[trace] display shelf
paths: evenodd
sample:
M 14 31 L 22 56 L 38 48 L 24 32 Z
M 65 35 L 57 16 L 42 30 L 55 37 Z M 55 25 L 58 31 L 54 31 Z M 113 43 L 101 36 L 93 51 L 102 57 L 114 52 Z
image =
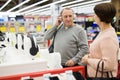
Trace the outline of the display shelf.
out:
M 75 67 L 70 67 L 59 69 L 51 70 L 47 70 L 41 71 L 30 73 L 19 74 L 7 76 L 0 76 L 0 80 L 21 80 L 21 78 L 26 77 L 33 78 L 43 76 L 44 74 L 48 74 L 48 73 L 52 74 L 56 74 L 63 73 L 66 71 L 71 70 L 74 72 L 79 71 L 84 77 L 85 75 L 85 70 L 84 66 L 73 66 Z

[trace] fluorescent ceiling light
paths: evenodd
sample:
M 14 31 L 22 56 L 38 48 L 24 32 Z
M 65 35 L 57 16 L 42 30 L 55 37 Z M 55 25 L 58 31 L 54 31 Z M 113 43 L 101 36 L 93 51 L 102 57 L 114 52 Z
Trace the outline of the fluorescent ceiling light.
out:
M 32 14 L 39 13 L 40 15 L 40 12 L 46 11 L 50 10 L 50 8 L 47 8 L 43 9 L 36 11 L 28 13 L 26 14 Z
M 27 3 L 31 0 L 25 0 L 25 1 L 21 3 L 7 11 L 8 12 L 10 12 L 19 7 L 25 4 L 26 3 Z
M 88 4 L 101 1 L 102 0 L 92 0 L 94 1 L 90 1 L 81 3 L 68 6 L 64 6 L 67 7 L 74 7 L 79 6 L 83 6 L 87 4 L 88 6 Z
M 78 1 L 74 1 L 66 3 L 60 6 L 63 6 L 72 4 L 77 3 L 85 0 L 76 0 Z
M 34 11 L 44 8 L 51 6 L 51 4 L 58 4 L 67 0 L 59 0 L 61 1 L 56 1 L 52 3 L 48 4 L 47 5 L 35 8 L 28 11 L 22 12 L 22 14 L 28 13 Z
M 30 8 L 42 3 L 46 2 L 47 1 L 49 0 L 43 0 L 38 2 L 37 2 L 29 6 L 24 8 L 17 11 L 15 12 L 20 12 Z
M 89 5 L 80 6 L 82 7 L 80 8 L 85 7 L 94 6 L 101 3 L 109 2 L 111 1 L 102 1 L 98 3 L 87 4 Z
M 84 8 L 85 7 L 93 6 L 97 4 L 104 3 L 104 2 L 110 2 L 110 0 L 107 0 L 107 1 L 101 1 L 101 0 L 97 0 L 97 1 L 96 0 L 95 1 L 91 1 L 88 3 L 88 2 L 84 2 L 84 3 L 79 4 L 79 6 L 76 6 L 76 5 L 78 5 L 78 4 L 75 4 L 73 5 L 74 8 L 74 5 L 75 5 L 75 7 L 80 7 L 81 8 L 83 7 Z M 49 11 L 50 10 L 50 8 L 45 8 L 45 9 L 38 10 L 33 12 L 27 13 L 25 15 L 31 14 L 32 16 L 33 14 L 38 14 L 38 15 L 42 13 L 46 13 L 47 10 Z M 68 5 L 71 4 L 71 2 L 67 3 L 64 4 L 65 6 L 66 4 Z M 73 2 L 76 2 L 76 1 L 73 1 L 72 4 L 73 4 Z M 97 1 L 99 1 L 98 3 Z M 71 5 L 72 8 L 72 5 Z M 80 1 L 80 0 L 79 0 Z M 82 1 L 82 0 L 81 1 Z M 101 2 L 100 2 L 101 1 Z M 94 2 L 95 2 L 95 3 Z M 91 3 L 91 4 L 90 4 Z M 48 13 L 47 13 L 48 14 Z
M 32 12 L 43 8 L 49 7 L 51 5 L 46 5 L 44 6 L 35 8 L 28 11 L 22 12 L 21 13 L 23 14 Z
M 12 1 L 13 0 L 8 0 L 0 9 L 0 11 Z
M 51 15 L 50 12 L 51 11 L 43 11 L 39 13 L 34 13 L 30 15 L 39 15 L 44 16 Z
M 37 13 L 27 14 L 24 15 L 38 15 L 43 16 L 50 15 L 50 11 L 45 11 L 47 10 Z

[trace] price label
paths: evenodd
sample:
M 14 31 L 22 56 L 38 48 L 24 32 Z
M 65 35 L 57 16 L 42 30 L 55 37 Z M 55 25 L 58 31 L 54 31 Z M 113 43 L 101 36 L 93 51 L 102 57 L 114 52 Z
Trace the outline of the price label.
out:
M 10 32 L 15 32 L 16 31 L 14 27 L 10 27 Z
M 47 30 L 48 30 L 53 27 L 51 25 L 47 25 Z
M 6 32 L 7 30 L 5 26 L 1 26 L 3 27 L 0 27 L 0 29 L 2 32 Z
M 18 30 L 20 32 L 24 32 L 25 31 L 25 27 L 19 27 Z
M 37 25 L 36 28 L 36 30 L 38 33 L 41 29 L 41 25 Z

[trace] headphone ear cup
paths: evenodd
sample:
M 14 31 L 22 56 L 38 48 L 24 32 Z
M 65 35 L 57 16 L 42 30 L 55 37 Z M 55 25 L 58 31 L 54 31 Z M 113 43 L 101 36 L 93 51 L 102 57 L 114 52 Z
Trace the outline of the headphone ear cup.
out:
M 38 46 L 36 47 L 34 42 L 33 37 L 29 38 L 31 39 L 31 43 L 32 47 L 30 49 L 30 54 L 33 56 L 35 56 L 37 53 L 39 49 Z
M 15 48 L 18 49 L 18 35 L 16 33 L 16 41 Z
M 24 51 L 24 44 L 22 44 L 22 48 Z
M 9 42 L 9 38 L 7 38 L 8 43 Z
M 4 41 L 6 39 L 2 36 L 0 36 L 0 41 Z
M 36 47 L 32 47 L 30 50 L 30 54 L 33 56 L 35 56 L 37 54 L 38 50 L 38 45 L 36 49 Z
M 16 48 L 17 50 L 18 48 L 17 42 L 15 46 Z
M 21 48 L 24 50 L 24 35 L 21 34 L 22 40 L 22 44 Z

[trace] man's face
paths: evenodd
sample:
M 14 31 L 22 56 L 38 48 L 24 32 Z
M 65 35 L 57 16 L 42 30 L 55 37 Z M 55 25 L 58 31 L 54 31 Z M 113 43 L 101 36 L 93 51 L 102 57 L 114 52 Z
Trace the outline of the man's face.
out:
M 62 20 L 65 26 L 65 27 L 69 27 L 73 25 L 73 18 L 74 20 L 73 11 L 71 10 L 67 10 L 65 9 L 62 13 L 61 18 L 62 16 Z

